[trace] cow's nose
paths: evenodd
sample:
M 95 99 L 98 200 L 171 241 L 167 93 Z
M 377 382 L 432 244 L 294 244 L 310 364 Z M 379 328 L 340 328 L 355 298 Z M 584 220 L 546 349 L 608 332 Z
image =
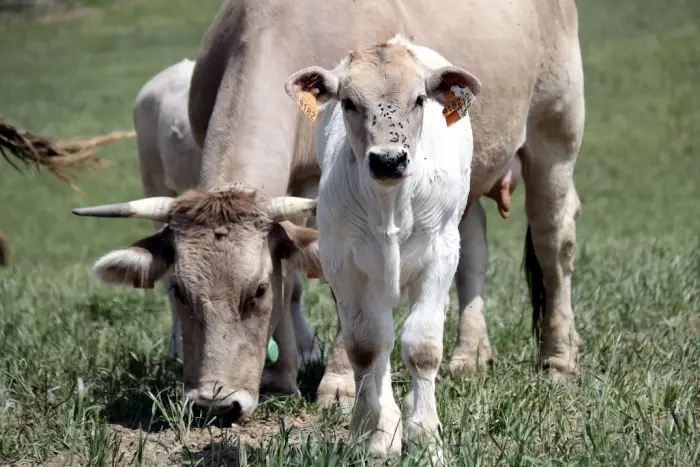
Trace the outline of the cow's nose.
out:
M 394 180 L 404 178 L 407 173 L 407 169 L 410 161 L 406 150 L 402 148 L 398 149 L 388 148 L 372 148 L 368 154 L 368 160 L 370 173 L 374 178 L 379 180 L 394 179 Z
M 204 384 L 197 389 L 193 389 L 187 392 L 186 398 L 191 399 L 196 406 L 211 413 L 218 414 L 225 414 L 235 420 L 248 418 L 257 406 L 257 397 L 246 390 L 232 390 L 217 384 L 210 383 Z

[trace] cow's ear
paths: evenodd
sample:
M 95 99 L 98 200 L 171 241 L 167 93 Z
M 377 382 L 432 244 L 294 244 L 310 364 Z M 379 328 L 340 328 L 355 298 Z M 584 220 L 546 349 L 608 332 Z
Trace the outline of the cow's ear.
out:
M 136 288 L 153 288 L 156 281 L 162 278 L 174 263 L 175 255 L 172 230 L 167 226 L 155 234 L 140 240 L 125 249 L 111 251 L 99 259 L 93 266 L 92 270 L 96 277 L 106 284 L 129 286 Z
M 425 81 L 426 92 L 428 96 L 437 100 L 440 104 L 445 105 L 447 100 L 446 93 L 451 90 L 453 86 L 468 89 L 475 98 L 481 90 L 481 83 L 474 75 L 460 68 L 452 66 L 445 66 L 429 73 Z
M 332 72 L 318 66 L 314 66 L 299 71 L 290 76 L 285 84 L 285 90 L 289 96 L 296 100 L 299 93 L 309 92 L 314 94 L 319 105 L 337 98 L 339 86 L 339 80 Z
M 274 224 L 268 238 L 270 250 L 273 259 L 280 260 L 284 260 L 291 269 L 297 271 L 304 272 L 312 276 L 322 276 L 322 269 L 320 259 L 318 243 L 318 230 L 300 227 L 290 222 L 282 222 L 278 224 Z

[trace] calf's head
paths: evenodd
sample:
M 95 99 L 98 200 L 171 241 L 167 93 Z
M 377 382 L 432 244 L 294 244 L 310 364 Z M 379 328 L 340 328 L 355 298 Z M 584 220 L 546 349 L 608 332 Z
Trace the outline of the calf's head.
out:
M 270 199 L 260 192 L 237 187 L 218 191 L 190 191 L 177 198 L 150 198 L 119 204 L 77 209 L 72 212 L 82 216 L 143 218 L 167 224 L 155 234 L 138 241 L 125 249 L 110 252 L 96 262 L 92 271 L 105 283 L 151 289 L 155 282 L 169 273 L 171 303 L 178 313 L 182 330 L 185 396 L 200 406 L 220 412 L 231 409 L 243 416 L 249 416 L 256 406 L 273 308 L 282 313 L 282 266 L 319 274 L 317 231 L 299 227 L 285 220 L 298 215 L 310 216 L 315 208 L 315 201 L 290 197 Z
M 314 94 L 319 105 L 335 100 L 341 103 L 346 131 L 356 159 L 363 166 L 370 177 L 381 184 L 392 186 L 411 174 L 412 162 L 421 132 L 425 106 L 427 99 L 435 99 L 444 106 L 447 99 L 446 93 L 454 86 L 469 89 L 474 95 L 478 94 L 481 86 L 478 80 L 465 70 L 449 65 L 447 61 L 431 50 L 423 48 L 441 59 L 443 66 L 434 67 L 422 62 L 416 54 L 417 47 L 398 35 L 389 42 L 357 49 L 349 53 L 334 70 L 329 70 L 316 66 L 301 70 L 290 76 L 285 85 L 286 92 L 293 98 L 301 92 L 308 92 Z

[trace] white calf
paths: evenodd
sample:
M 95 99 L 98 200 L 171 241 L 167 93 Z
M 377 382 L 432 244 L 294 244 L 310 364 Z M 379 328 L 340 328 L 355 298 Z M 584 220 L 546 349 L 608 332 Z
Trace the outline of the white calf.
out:
M 473 141 L 468 115 L 449 128 L 442 113 L 448 90 L 467 92 L 468 106 L 481 87 L 478 80 L 465 71 L 453 66 L 432 50 L 414 45 L 398 36 L 387 43 L 355 50 L 332 72 L 315 66 L 290 76 L 286 88 L 289 95 L 311 92 L 321 104 L 334 100 L 321 110 L 317 151 L 322 171 L 316 220 L 319 231 L 319 246 L 324 275 L 335 295 L 345 347 L 354 370 L 356 395 L 352 426 L 354 434 L 376 430 L 371 446 L 372 454 L 382 457 L 400 451 L 402 435 L 401 415 L 392 393 L 389 358 L 394 344 L 393 311 L 403 293 L 408 292 L 410 311 L 401 335 L 402 357 L 413 378 L 404 430 L 410 448 L 418 442 L 427 442 L 435 459 L 442 457 L 435 443 L 439 425 L 435 395 L 435 380 L 442 356 L 445 303 L 458 264 L 460 247 L 459 224 L 468 199 Z

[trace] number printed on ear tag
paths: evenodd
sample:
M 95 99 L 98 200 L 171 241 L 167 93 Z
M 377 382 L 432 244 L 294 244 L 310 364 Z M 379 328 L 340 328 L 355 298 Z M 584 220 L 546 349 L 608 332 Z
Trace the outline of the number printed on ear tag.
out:
M 297 94 L 297 105 L 302 112 L 313 122 L 315 122 L 317 117 L 318 112 L 318 108 L 316 98 L 314 93 L 310 92 L 301 92 Z
M 446 92 L 446 103 L 443 109 L 443 115 L 446 120 L 447 127 L 451 126 L 462 118 L 467 115 L 467 111 L 474 101 L 475 97 L 471 91 L 467 88 L 462 88 L 454 85 L 451 90 Z

